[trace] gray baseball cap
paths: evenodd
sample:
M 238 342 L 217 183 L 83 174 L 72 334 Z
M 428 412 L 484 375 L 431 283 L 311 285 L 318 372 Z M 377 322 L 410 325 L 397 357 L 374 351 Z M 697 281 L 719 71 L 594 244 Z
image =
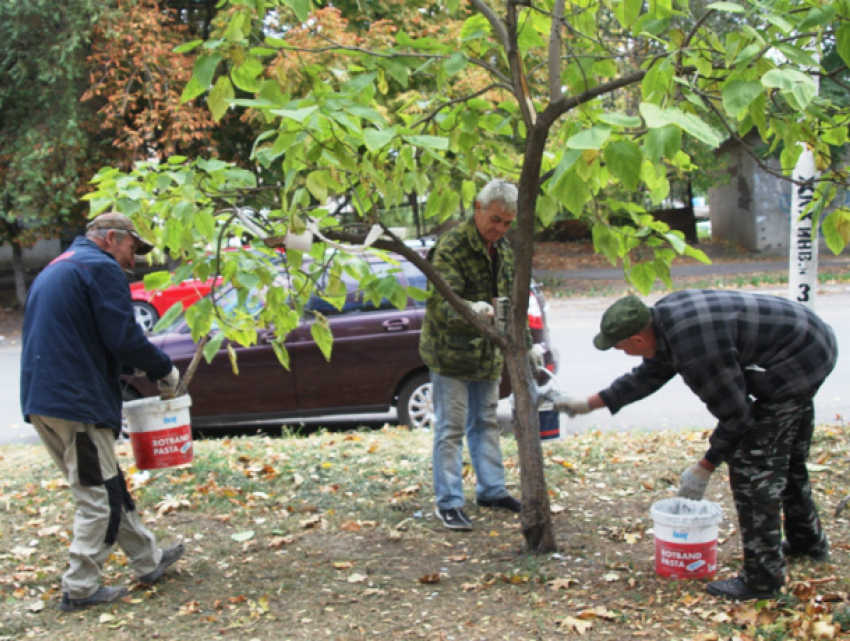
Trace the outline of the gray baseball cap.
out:
M 141 238 L 135 226 L 128 216 L 118 212 L 108 212 L 99 215 L 87 224 L 86 230 L 107 230 L 126 231 L 138 241 L 138 247 L 135 253 L 139 255 L 144 255 L 153 250 L 154 246 Z

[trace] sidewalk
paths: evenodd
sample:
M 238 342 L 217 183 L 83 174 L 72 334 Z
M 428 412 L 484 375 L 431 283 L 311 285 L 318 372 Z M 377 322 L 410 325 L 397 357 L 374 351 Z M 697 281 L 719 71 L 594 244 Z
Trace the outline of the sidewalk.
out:
M 731 275 L 773 272 L 788 272 L 790 261 L 786 260 L 742 262 L 717 262 L 710 264 L 696 264 L 678 265 L 674 263 L 671 269 L 671 278 L 719 275 Z M 550 280 L 598 280 L 602 281 L 623 279 L 623 268 L 613 268 L 593 268 L 569 270 L 537 269 L 533 270 L 533 277 L 539 281 Z M 819 268 L 838 268 L 845 267 L 850 268 L 850 254 L 843 254 L 837 257 L 830 253 L 828 257 L 821 254 L 819 261 Z

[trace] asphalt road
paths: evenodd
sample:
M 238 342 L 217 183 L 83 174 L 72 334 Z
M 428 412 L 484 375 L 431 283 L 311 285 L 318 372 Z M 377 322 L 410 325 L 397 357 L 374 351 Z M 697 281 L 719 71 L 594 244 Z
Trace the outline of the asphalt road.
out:
M 615 351 L 599 352 L 592 345 L 592 339 L 597 331 L 602 313 L 615 298 L 602 297 L 550 301 L 549 324 L 553 347 L 560 352 L 561 366 L 556 380 L 562 391 L 572 395 L 589 395 L 602 389 L 617 377 L 638 364 L 639 360 Z M 677 377 L 653 396 L 625 408 L 614 417 L 605 409 L 573 419 L 560 415 L 562 432 L 568 433 L 594 429 L 625 431 L 694 428 L 712 428 L 716 422 L 695 395 Z M 819 294 L 817 311 L 835 330 L 842 348 L 836 368 L 822 388 L 816 399 L 817 418 L 821 421 L 834 421 L 837 416 L 850 418 L 850 346 L 850 304 L 850 286 L 829 286 Z M 19 345 L 1 339 L 0 344 L 0 444 L 38 442 L 33 429 L 22 420 L 19 407 Z M 366 424 L 379 426 L 393 414 L 362 417 L 336 417 L 306 421 L 307 425 L 321 424 L 344 428 Z M 506 430 L 510 430 L 510 407 L 508 401 L 501 401 L 499 413 L 500 421 Z M 786 294 L 782 289 L 770 290 L 762 289 L 763 293 Z
M 592 339 L 598 331 L 601 314 L 617 297 L 550 301 L 549 327 L 553 345 L 560 353 L 561 361 L 557 380 L 563 391 L 570 395 L 588 396 L 603 389 L 618 376 L 627 372 L 640 363 L 640 359 L 628 356 L 616 350 L 601 352 L 592 347 Z M 593 429 L 625 431 L 694 428 L 713 428 L 716 421 L 696 396 L 682 381 L 680 377 L 676 377 L 654 395 L 626 407 L 613 417 L 606 408 L 572 419 L 561 414 L 562 432 L 577 432 Z M 835 369 L 820 390 L 815 400 L 817 421 L 832 421 L 839 415 L 850 419 L 850 313 L 850 287 L 842 285 L 819 290 L 816 312 L 836 331 L 839 347 L 839 359 Z M 784 296 L 786 289 L 761 289 L 760 292 Z M 650 300 L 655 300 L 661 296 L 653 296 Z

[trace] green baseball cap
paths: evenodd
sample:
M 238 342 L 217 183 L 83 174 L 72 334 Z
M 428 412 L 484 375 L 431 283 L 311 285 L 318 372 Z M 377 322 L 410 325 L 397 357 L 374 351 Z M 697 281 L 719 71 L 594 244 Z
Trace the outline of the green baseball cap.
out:
M 620 299 L 610 306 L 603 315 L 600 326 L 601 332 L 595 336 L 593 343 L 598 350 L 607 350 L 613 347 L 618 343 L 636 334 L 646 327 L 651 319 L 651 314 L 649 309 L 637 296 L 631 295 Z

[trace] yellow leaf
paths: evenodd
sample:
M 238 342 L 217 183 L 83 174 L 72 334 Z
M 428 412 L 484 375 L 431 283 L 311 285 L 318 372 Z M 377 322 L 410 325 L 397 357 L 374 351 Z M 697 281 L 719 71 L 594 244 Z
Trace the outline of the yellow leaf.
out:
M 561 626 L 569 630 L 577 632 L 581 635 L 585 634 L 586 631 L 592 628 L 593 622 L 591 621 L 583 620 L 568 616 L 561 622 Z

